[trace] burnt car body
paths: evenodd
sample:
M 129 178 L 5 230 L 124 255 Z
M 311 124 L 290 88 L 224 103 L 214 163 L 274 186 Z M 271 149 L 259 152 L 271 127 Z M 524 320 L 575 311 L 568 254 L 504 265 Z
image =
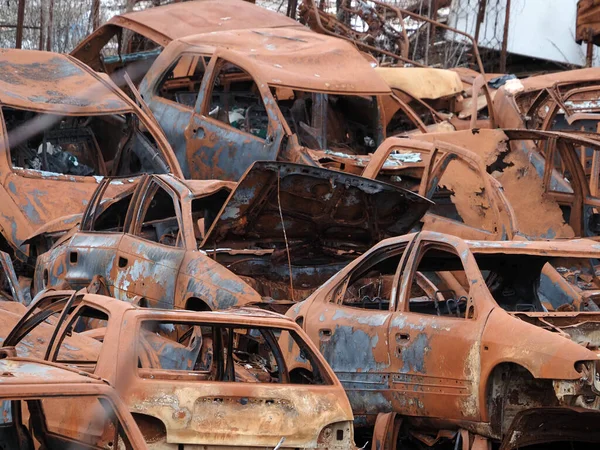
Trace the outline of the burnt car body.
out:
M 71 52 L 71 56 L 83 62 L 98 72 L 108 73 L 120 85 L 119 81 L 123 81 L 123 71 L 127 71 L 133 81 L 139 82 L 160 52 L 173 40 L 196 34 L 222 31 L 261 28 L 303 28 L 301 24 L 281 14 L 261 8 L 243 0 L 203 0 L 180 2 L 114 16 L 86 38 Z
M 569 133 L 520 129 L 488 130 L 478 130 L 415 136 L 414 139 L 433 142 L 440 141 L 470 150 L 484 160 L 487 171 L 502 191 L 510 206 L 517 226 L 515 233 L 529 239 L 545 239 L 583 237 L 594 238 L 600 234 L 597 211 L 600 199 L 588 186 L 589 175 L 585 173 L 577 152 L 583 147 L 599 156 L 600 144 L 594 139 Z M 600 166 L 596 166 L 592 180 L 600 178 Z M 384 153 L 379 159 L 386 158 Z
M 271 300 L 298 300 L 305 297 L 328 278 L 382 237 L 403 234 L 414 226 L 430 205 L 429 201 L 418 195 L 395 186 L 339 172 L 289 163 L 258 162 L 236 183 L 217 181 L 184 181 L 165 175 L 148 176 L 113 201 L 105 201 L 105 192 L 114 181 L 104 181 L 93 196 L 80 225 L 55 243 L 53 248 L 38 257 L 34 281 L 35 291 L 47 288 L 86 288 L 95 276 L 103 278 L 111 296 L 128 301 L 140 296 L 151 305 L 199 310 L 225 309 L 234 306 Z
M 302 326 L 327 360 L 345 387 L 358 425 L 367 426 L 393 412 L 404 418 L 414 431 L 461 428 L 503 443 L 501 448 L 512 448 L 556 440 L 597 442 L 600 437 L 596 431 L 600 401 L 597 371 L 600 367 L 597 336 L 600 318 L 597 312 L 547 312 L 543 306 L 544 297 L 538 291 L 543 267 L 549 262 L 565 268 L 600 257 L 600 248 L 593 240 L 512 242 L 468 241 L 439 233 L 422 232 L 384 241 L 346 267 L 307 299 L 291 308 L 286 314 Z M 289 366 L 302 367 L 302 359 L 284 340 L 282 346 L 291 350 L 286 356 Z
M 520 80 L 512 80 L 498 90 L 494 99 L 494 108 L 499 126 L 510 128 L 523 128 L 547 131 L 557 131 L 586 136 L 596 140 L 599 131 L 600 113 L 600 68 L 588 68 L 530 77 Z M 598 166 L 600 166 L 599 154 L 591 147 L 585 146 L 577 149 L 578 158 L 589 180 L 591 192 L 598 196 Z M 555 167 L 560 170 L 560 166 Z
M 144 172 L 183 175 L 167 141 L 153 120 L 143 112 L 109 80 L 97 74 L 74 58 L 49 52 L 1 49 L 0 57 L 0 201 L 3 206 L 0 218 L 0 248 L 21 260 L 26 260 L 29 249 L 23 242 L 41 226 L 66 215 L 83 212 L 86 202 L 96 188 L 101 177 L 112 175 L 131 176 Z M 119 186 L 112 186 L 111 192 L 116 195 Z
M 580 131 L 597 132 L 598 112 L 600 108 L 598 101 L 600 94 L 600 68 L 588 68 L 534 76 L 518 80 L 511 80 L 497 90 L 493 103 L 497 118 L 498 126 L 506 128 L 521 128 L 536 129 L 548 131 Z
M 205 1 L 181 3 L 118 16 L 92 34 L 71 53 L 97 70 L 109 73 L 118 85 L 125 84 L 119 79 L 126 70 L 134 80 L 140 81 L 139 90 L 174 148 L 186 178 L 237 180 L 252 162 L 258 160 L 279 160 L 318 165 L 328 160 L 315 153 L 318 149 L 331 154 L 340 149 L 364 156 L 372 151 L 389 135 L 402 132 L 422 132 L 454 129 L 443 116 L 419 99 L 414 101 L 410 95 L 402 94 L 406 101 L 396 95 L 383 79 L 377 75 L 367 57 L 347 42 L 312 32 L 289 18 L 239 0 L 228 0 L 223 2 Z M 165 25 L 180 17 L 184 18 L 182 28 Z M 136 37 L 126 41 L 132 33 Z
M 61 450 L 66 448 L 74 450 L 84 450 L 92 448 L 115 448 L 126 450 L 144 450 L 148 448 L 133 418 L 114 390 L 104 381 L 97 377 L 54 364 L 32 359 L 8 357 L 4 354 L 0 360 L 0 382 L 2 386 L 0 393 L 0 447 L 5 449 L 22 450 L 36 449 L 35 444 L 40 443 L 42 448 L 49 450 Z
M 111 298 L 93 294 L 55 291 L 41 294 L 6 338 L 4 345 L 54 362 L 73 366 L 83 373 L 89 372 L 111 382 L 133 415 L 151 449 L 174 449 L 195 445 L 207 448 L 289 448 L 354 449 L 351 408 L 343 388 L 316 348 L 294 322 L 276 313 L 244 308 L 228 312 L 200 312 L 159 310 L 139 307 Z M 287 369 L 277 338 L 284 334 L 302 348 L 305 365 L 301 371 L 292 372 Z
M 234 30 L 195 35 L 172 41 L 158 57 L 140 84 L 140 93 L 157 119 L 174 149 L 186 177 L 237 180 L 252 162 L 258 160 L 282 160 L 319 166 L 325 158 L 318 151 L 334 154 L 340 150 L 363 156 L 373 152 L 387 136 L 402 131 L 428 131 L 417 114 L 393 94 L 392 90 L 357 50 L 344 41 L 317 34 L 307 30 L 286 27 L 273 29 Z
M 390 138 L 367 160 L 357 160 L 354 169 L 365 177 L 384 180 L 421 194 L 434 202 L 421 220 L 423 230 L 436 231 L 474 240 L 527 240 L 582 237 L 598 239 L 597 211 L 600 199 L 591 193 L 577 155 L 577 148 L 586 147 L 597 153 L 600 147 L 597 141 L 564 133 L 527 130 L 482 130 L 424 134 L 410 139 Z M 552 302 L 544 304 L 548 309 L 567 308 L 597 307 L 600 303 L 596 292 L 600 284 L 594 275 L 597 268 L 597 262 L 593 262 L 573 275 L 567 282 L 554 267 L 546 266 L 543 272 L 544 279 L 565 292 L 564 296 L 550 295 Z M 546 164 L 547 159 L 556 164 Z

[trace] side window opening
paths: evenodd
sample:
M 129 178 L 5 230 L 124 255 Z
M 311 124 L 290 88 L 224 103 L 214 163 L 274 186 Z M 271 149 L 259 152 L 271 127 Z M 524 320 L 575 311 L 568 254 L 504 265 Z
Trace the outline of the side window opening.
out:
M 221 61 L 217 67 L 212 90 L 209 98 L 210 104 L 206 112 L 208 116 L 238 130 L 245 132 L 262 139 L 266 139 L 268 131 L 269 118 L 258 87 L 251 75 L 241 68 L 229 62 Z
M 301 91 L 283 87 L 271 87 L 271 91 L 282 113 L 292 132 L 297 135 L 301 145 L 314 149 L 328 150 L 356 154 L 366 154 L 374 152 L 380 143 L 379 114 L 377 99 L 371 96 L 339 95 Z
M 28 330 L 25 334 L 21 336 L 16 345 L 17 356 L 22 357 L 32 357 L 42 359 L 44 359 L 52 333 L 59 319 L 61 311 L 44 314 L 44 320 L 34 327 Z
M 92 116 L 65 116 L 6 108 L 2 108 L 7 130 L 12 168 L 79 176 L 107 176 L 113 174 L 128 176 L 144 172 L 157 173 L 167 173 L 166 167 L 158 153 L 156 141 L 148 133 L 140 130 L 138 118 L 132 114 L 112 114 Z
M 203 78 L 210 59 L 211 58 L 199 55 L 183 54 L 162 79 L 157 88 L 157 92 L 159 96 L 192 109 L 195 105 Z
M 83 306 L 72 314 L 58 339 L 56 349 L 58 349 L 51 359 L 56 362 L 76 365 L 81 369 L 93 373 L 101 352 L 105 330 L 109 316 L 104 312 L 88 306 Z
M 137 226 L 135 234 L 138 236 L 148 240 L 166 245 L 179 247 L 182 246 L 182 237 L 175 205 L 175 199 L 164 189 L 157 184 L 153 184 L 149 189 L 140 216 L 141 221 Z
M 475 258 L 490 292 L 498 305 L 508 311 L 545 312 L 540 296 L 552 294 L 552 301 L 559 297 L 560 288 L 546 277 L 540 289 L 540 278 L 542 274 L 542 269 L 548 261 L 548 257 L 544 256 L 497 254 L 475 254 Z M 567 280 L 567 274 L 563 271 L 561 262 L 557 261 L 560 272 Z M 574 259 L 568 261 L 570 268 L 581 262 Z
M 192 200 L 191 208 L 192 210 L 192 219 L 194 226 L 194 232 L 196 240 L 199 245 L 204 238 L 206 233 L 210 228 L 225 202 L 230 194 L 229 190 L 223 189 L 210 196 L 206 197 L 206 196 Z
M 342 298 L 342 305 L 365 309 L 380 310 L 389 310 L 395 275 L 403 255 L 406 248 L 406 243 L 399 248 L 395 249 L 391 252 L 381 252 L 375 254 L 361 265 L 357 267 L 348 280 L 346 288 Z
M 133 196 L 133 191 L 118 199 L 117 199 L 98 211 L 95 217 L 90 231 L 109 232 L 123 232 L 126 215 Z
M 398 109 L 393 114 L 387 123 L 386 132 L 386 136 L 392 136 L 418 130 L 418 126 L 402 105 L 398 105 Z M 406 108 L 411 108 L 414 113 L 418 116 L 425 126 L 435 125 L 437 123 L 436 118 L 427 105 L 416 100 L 412 101 L 410 97 L 409 97 L 401 93 L 399 96 L 405 99 L 407 104 Z M 398 91 L 394 92 L 398 95 Z
M 262 383 L 322 384 L 330 384 L 323 376 L 316 357 L 305 343 L 295 332 L 273 328 L 231 325 L 224 324 L 180 323 L 157 321 L 143 321 L 140 332 L 141 337 L 138 349 L 138 373 L 143 378 L 181 380 L 199 380 L 223 382 Z M 278 340 L 282 333 L 290 333 L 294 341 L 301 349 L 301 356 L 306 369 L 304 377 L 290 377 Z
M 469 304 L 469 286 L 461 259 L 452 251 L 435 247 L 424 247 L 424 251 L 421 255 L 418 265 L 412 276 L 408 306 L 410 312 L 422 314 L 461 318 L 472 317 L 474 313 L 473 305 Z
M 136 189 L 141 178 L 104 180 L 98 187 L 92 197 L 92 201 L 89 205 L 84 214 L 80 229 L 82 232 L 111 232 L 120 233 L 124 231 L 125 219 Z M 114 195 L 113 185 L 118 188 L 118 194 Z M 125 189 L 121 188 L 126 183 Z
M 555 192 L 573 194 L 574 192 L 573 187 L 574 178 L 568 166 L 565 162 L 558 148 L 549 154 L 551 154 L 551 156 L 544 153 L 546 157 L 551 157 L 554 169 L 553 169 L 548 182 L 549 190 Z M 570 151 L 567 147 L 565 150 Z

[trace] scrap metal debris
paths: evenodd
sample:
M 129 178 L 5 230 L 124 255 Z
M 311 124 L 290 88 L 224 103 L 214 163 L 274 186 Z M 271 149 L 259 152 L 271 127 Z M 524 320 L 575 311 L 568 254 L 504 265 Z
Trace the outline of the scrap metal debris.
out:
M 84 39 L 70 55 L 0 48 L 0 263 L 0 449 L 143 449 L 222 448 L 422 450 L 589 448 L 600 443 L 600 207 L 600 68 L 533 74 L 485 73 L 475 37 L 447 25 L 439 11 L 459 3 L 439 0 L 401 7 L 375 0 L 289 1 L 286 16 L 243 0 L 204 0 L 172 3 L 115 16 Z M 580 0 L 576 40 L 598 42 L 596 1 Z

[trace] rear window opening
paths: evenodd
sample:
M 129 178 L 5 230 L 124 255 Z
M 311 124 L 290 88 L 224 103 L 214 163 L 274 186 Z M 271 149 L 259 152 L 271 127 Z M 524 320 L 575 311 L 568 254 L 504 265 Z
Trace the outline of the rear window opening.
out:
M 138 347 L 138 373 L 143 378 L 178 380 L 198 380 L 222 382 L 303 384 L 332 384 L 324 373 L 315 354 L 295 332 L 272 327 L 198 323 L 185 323 L 158 321 L 143 321 L 140 330 L 140 343 Z M 301 350 L 302 374 L 289 373 L 279 343 L 279 339 L 283 333 L 289 333 L 293 341 Z
M 167 173 L 168 169 L 159 154 L 156 142 L 150 133 L 142 130 L 137 117 L 132 113 L 89 116 L 67 116 L 7 108 L 2 109 L 7 130 L 12 168 L 55 174 L 81 176 L 137 175 L 144 172 L 157 173 Z

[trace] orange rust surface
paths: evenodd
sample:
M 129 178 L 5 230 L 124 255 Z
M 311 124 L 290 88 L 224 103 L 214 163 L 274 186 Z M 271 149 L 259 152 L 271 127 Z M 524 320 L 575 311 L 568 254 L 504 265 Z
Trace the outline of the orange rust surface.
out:
M 493 296 L 478 265 L 494 259 L 526 258 L 597 258 L 600 254 L 600 247 L 592 241 L 540 241 L 518 242 L 464 241 L 456 237 L 440 233 L 422 232 L 384 241 L 348 266 L 305 301 L 291 308 L 287 316 L 302 323 L 307 333 L 318 346 L 346 389 L 355 415 L 372 424 L 376 415 L 393 412 L 403 416 L 413 429 L 455 429 L 459 427 L 499 441 L 511 435 L 509 427 L 516 415 L 528 408 L 557 408 L 567 418 L 575 405 L 572 398 L 587 390 L 594 399 L 587 412 L 598 417 L 600 406 L 597 392 L 576 363 L 589 360 L 589 367 L 599 367 L 600 361 L 595 345 L 562 332 L 572 328 L 592 326 L 596 329 L 600 325 L 598 312 L 580 312 L 548 313 L 541 310 L 518 312 L 499 305 L 497 293 Z M 416 312 L 410 305 L 419 299 L 411 280 L 426 248 L 444 249 L 461 260 L 461 268 L 435 263 L 437 270 L 452 270 L 456 279 L 466 291 L 464 316 Z M 380 298 L 354 303 L 344 303 L 353 297 L 352 286 L 370 258 L 381 262 L 400 248 L 407 249 L 396 270 L 391 285 L 372 292 Z M 498 416 L 496 395 L 507 396 L 506 404 L 514 405 Z M 576 420 L 563 423 L 566 435 L 579 433 Z M 295 364 L 296 350 L 292 349 L 286 357 L 290 364 Z M 511 378 L 511 386 L 501 386 L 502 373 Z M 379 308 L 375 302 L 390 298 L 389 304 Z M 369 296 L 371 291 L 365 286 L 360 296 Z M 542 432 L 537 437 L 543 442 Z M 520 270 L 525 273 L 525 264 Z
M 284 27 L 293 27 L 302 28 L 299 23 L 283 15 L 262 8 L 258 8 L 246 1 L 238 0 L 205 0 L 199 1 L 179 2 L 159 7 L 117 15 L 112 18 L 78 45 L 71 53 L 76 58 L 88 63 L 93 62 L 96 56 L 94 52 L 98 50 L 96 40 L 105 41 L 105 36 L 110 36 L 120 27 L 142 35 L 163 46 L 175 39 L 195 34 L 242 29 L 251 29 L 267 26 L 275 28 Z M 172 25 L 177 22 L 177 26 Z
M 74 298 L 62 324 L 56 324 L 56 339 L 49 340 L 50 360 L 56 361 L 58 353 L 60 362 L 75 364 L 79 369 L 111 382 L 144 431 L 149 443 L 197 445 L 222 445 L 234 447 L 273 447 L 283 438 L 292 448 L 321 448 L 342 449 L 353 448 L 352 414 L 341 384 L 297 324 L 278 314 L 249 309 L 221 313 L 158 310 L 137 307 L 106 296 L 72 292 L 49 292 L 39 297 L 22 329 L 27 330 L 30 323 L 44 313 L 46 307 L 69 298 Z M 196 337 L 203 346 L 210 345 L 211 327 L 227 327 L 280 330 L 281 334 L 300 336 L 323 380 L 313 385 L 294 382 L 265 382 L 250 375 L 250 364 L 237 364 L 235 380 L 222 379 L 220 375 L 203 371 L 192 362 L 175 358 L 184 348 L 185 336 L 167 338 L 169 331 L 165 328 L 149 333 L 144 324 L 160 322 L 180 326 L 188 324 L 204 331 Z M 71 333 L 69 322 L 81 313 L 92 310 L 109 318 L 93 332 L 102 339 L 102 343 L 88 336 L 88 332 Z M 71 345 L 77 346 L 89 355 L 60 356 Z M 160 358 L 173 358 L 174 367 L 159 364 Z M 66 345 L 60 343 L 66 332 L 73 341 Z M 193 364 L 189 370 L 176 370 L 182 364 Z M 49 324 L 44 323 L 32 329 L 47 328 Z M 209 356 L 209 368 L 212 364 L 213 355 Z M 17 345 L 17 352 L 21 351 L 23 345 Z
M 102 163 L 100 177 L 63 174 L 17 167 L 10 161 L 17 149 L 9 147 L 9 131 L 6 122 L 10 113 L 8 109 L 25 112 L 50 114 L 43 120 L 51 118 L 54 123 L 32 123 L 12 131 L 20 136 L 27 133 L 28 128 L 44 127 L 51 128 L 63 117 L 75 118 L 81 116 L 107 117 L 111 115 L 133 114 L 138 117 L 141 125 L 155 138 L 158 152 L 174 174 L 182 175 L 177 160 L 163 134 L 149 117 L 145 114 L 111 82 L 99 76 L 75 59 L 68 56 L 47 52 L 1 49 L 0 54 L 0 103 L 2 103 L 0 133 L 0 199 L 3 206 L 3 212 L 0 222 L 2 237 L 18 258 L 25 259 L 28 249 L 22 242 L 41 226 L 62 216 L 83 212 L 86 201 L 97 186 L 99 178 L 110 174 Z M 114 185 L 111 189 L 113 196 L 120 189 Z
M 95 444 L 99 446 L 113 446 L 117 437 L 119 448 L 127 443 L 127 448 L 134 450 L 146 450 L 148 447 L 133 418 L 113 388 L 100 378 L 60 365 L 33 359 L 14 357 L 3 357 L 0 361 L 0 380 L 2 387 L 0 398 L 3 413 L 7 413 L 6 407 L 17 407 L 22 408 L 18 415 L 11 411 L 10 421 L 6 416 L 0 417 L 3 426 L 2 443 L 13 448 L 28 448 L 20 445 L 19 440 L 10 440 L 16 435 L 25 440 L 31 442 L 34 436 L 38 442 L 52 442 L 53 446 L 75 446 Z M 12 429 L 16 421 L 20 427 L 19 433 L 15 433 Z M 34 407 L 41 401 L 41 406 L 50 405 L 55 409 Z M 115 423 L 120 430 L 120 436 L 116 437 Z M 103 401 L 103 409 L 98 401 Z
M 35 290 L 67 286 L 85 288 L 96 275 L 103 278 L 111 295 L 128 302 L 140 296 L 150 305 L 168 308 L 221 310 L 236 306 L 267 302 L 267 308 L 271 300 L 297 301 L 309 294 L 350 260 L 382 238 L 408 231 L 432 203 L 417 194 L 383 183 L 329 170 L 286 163 L 260 162 L 253 165 L 236 186 L 226 182 L 198 181 L 187 182 L 170 176 L 148 176 L 111 203 L 104 198 L 112 183 L 102 182 L 79 225 L 61 239 L 47 252 L 38 257 L 34 279 Z

